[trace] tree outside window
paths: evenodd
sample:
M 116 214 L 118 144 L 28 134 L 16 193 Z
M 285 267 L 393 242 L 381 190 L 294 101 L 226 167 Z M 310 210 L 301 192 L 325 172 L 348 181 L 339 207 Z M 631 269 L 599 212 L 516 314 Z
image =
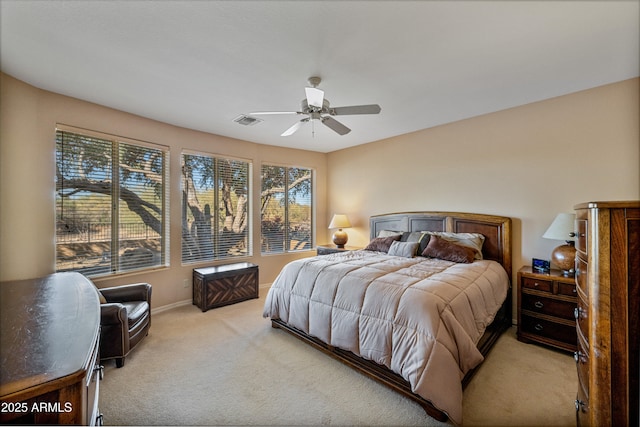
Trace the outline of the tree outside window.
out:
M 261 172 L 261 252 L 265 254 L 279 253 L 312 249 L 314 245 L 312 223 L 312 187 L 312 170 L 307 168 L 262 165 Z
M 89 276 L 101 275 L 162 266 L 167 263 L 167 229 L 168 217 L 166 190 L 167 163 L 168 151 L 156 146 L 128 141 L 106 135 L 97 136 L 57 129 L 56 134 L 56 271 L 77 271 Z
M 252 251 L 249 215 L 250 209 L 249 179 L 251 172 L 251 165 L 248 161 L 221 158 L 205 155 L 184 153 L 182 159 L 182 190 L 183 196 L 182 211 L 182 263 L 191 263 L 219 259 L 250 256 Z

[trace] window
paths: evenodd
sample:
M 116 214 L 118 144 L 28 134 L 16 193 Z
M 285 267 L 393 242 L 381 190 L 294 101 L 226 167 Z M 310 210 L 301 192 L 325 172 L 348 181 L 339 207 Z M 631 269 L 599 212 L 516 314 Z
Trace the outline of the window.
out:
M 167 230 L 168 216 L 166 188 L 168 157 L 168 149 L 159 146 L 86 131 L 58 127 L 56 131 L 56 271 L 75 271 L 91 276 L 164 266 L 167 262 L 168 234 Z
M 262 189 L 261 194 L 261 253 L 270 254 L 311 249 L 314 245 L 313 238 L 314 234 L 312 224 L 312 169 L 263 165 L 261 172 Z
M 252 255 L 251 230 L 249 216 L 251 199 L 249 181 L 251 174 L 251 165 L 248 161 L 219 158 L 207 155 L 183 153 L 182 160 L 182 190 L 183 194 L 182 213 L 182 263 L 189 263 Z

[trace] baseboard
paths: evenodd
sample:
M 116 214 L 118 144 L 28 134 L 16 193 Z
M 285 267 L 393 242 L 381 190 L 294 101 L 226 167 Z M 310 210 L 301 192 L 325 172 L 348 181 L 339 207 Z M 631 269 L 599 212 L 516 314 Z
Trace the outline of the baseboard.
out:
M 186 305 L 188 305 L 192 304 L 192 299 L 187 299 L 189 300 L 185 300 L 170 304 L 155 308 L 150 311 L 152 315 L 160 313 L 169 310 Z
M 192 299 L 187 299 L 189 300 L 185 300 L 165 305 L 160 307 L 154 308 L 150 311 L 152 315 L 160 313 L 169 310 L 186 305 L 189 305 L 193 303 Z M 268 283 L 264 284 L 259 284 L 259 290 L 267 291 L 271 287 L 272 283 Z

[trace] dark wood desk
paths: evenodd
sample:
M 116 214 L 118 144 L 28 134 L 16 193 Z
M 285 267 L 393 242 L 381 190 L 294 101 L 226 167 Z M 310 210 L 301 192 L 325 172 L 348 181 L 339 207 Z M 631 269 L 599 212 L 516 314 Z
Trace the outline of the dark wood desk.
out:
M 58 273 L 41 278 L 0 283 L 0 422 L 15 424 L 95 424 L 101 421 L 98 409 L 98 395 L 101 367 L 97 366 L 98 360 L 100 317 L 100 309 L 97 291 L 91 282 L 79 273 Z

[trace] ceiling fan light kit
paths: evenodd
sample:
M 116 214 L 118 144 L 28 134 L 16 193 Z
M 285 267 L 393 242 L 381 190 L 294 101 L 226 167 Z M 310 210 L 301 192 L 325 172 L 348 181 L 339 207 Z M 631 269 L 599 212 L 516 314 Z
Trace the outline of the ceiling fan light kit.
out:
M 346 135 L 352 130 L 331 116 L 344 115 L 375 114 L 380 113 L 381 107 L 375 104 L 339 107 L 331 108 L 329 102 L 324 96 L 324 91 L 316 87 L 321 83 L 321 77 L 311 77 L 307 80 L 311 86 L 305 88 L 306 98 L 301 101 L 301 111 L 275 111 L 253 112 L 247 116 L 262 115 L 291 114 L 307 116 L 296 123 L 280 135 L 283 136 L 289 136 L 293 134 L 309 121 L 317 120 L 340 135 Z

